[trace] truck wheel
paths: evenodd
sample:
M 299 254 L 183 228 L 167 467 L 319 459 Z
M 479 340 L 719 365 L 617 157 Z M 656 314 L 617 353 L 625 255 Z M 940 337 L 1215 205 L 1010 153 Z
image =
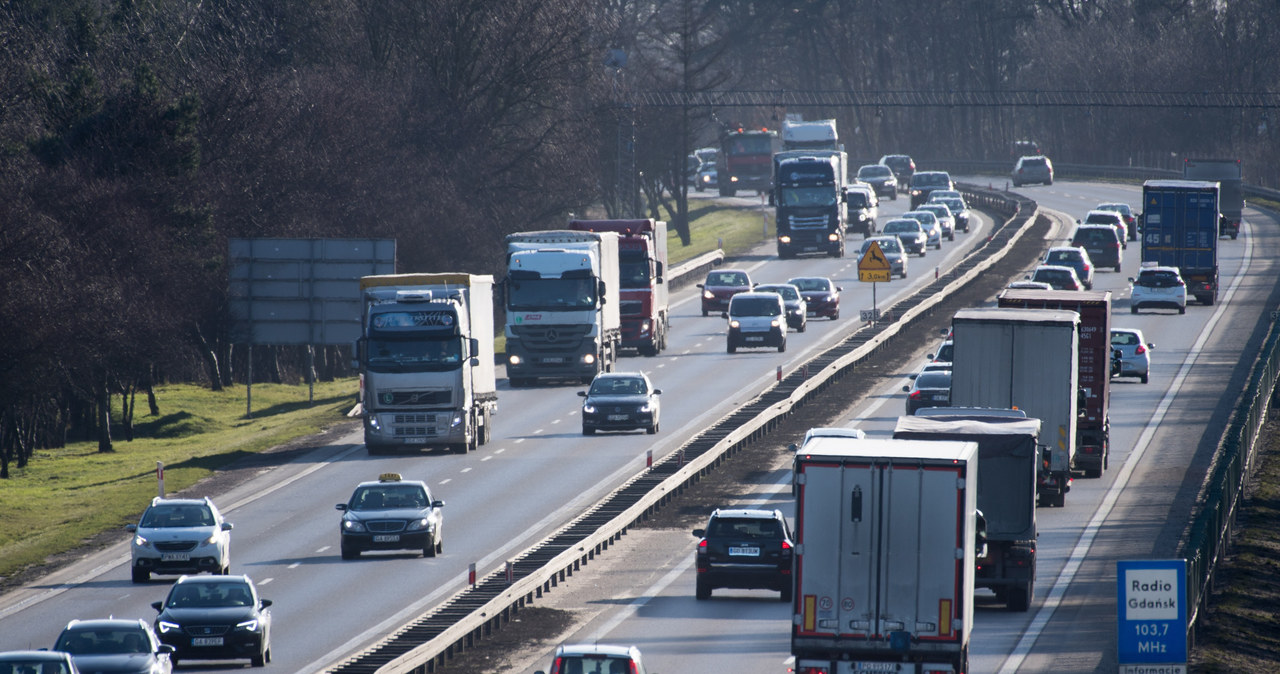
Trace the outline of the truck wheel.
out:
M 695 586 L 695 598 L 698 600 L 707 600 L 711 598 L 712 591 L 708 583 L 704 582 L 702 578 L 698 576 Z
M 1050 497 L 1050 505 L 1054 507 L 1058 507 L 1060 508 L 1065 506 L 1065 492 L 1059 491 L 1058 493 L 1054 494 Z
M 457 454 L 466 454 L 468 450 L 468 445 L 465 441 L 464 443 L 456 443 L 450 446 L 451 452 Z
M 1122 270 L 1122 265 L 1118 263 L 1119 264 L 1115 265 L 1114 270 L 1116 273 L 1120 273 Z
M 1013 588 L 1009 589 L 1007 606 L 1010 611 L 1025 612 L 1029 610 L 1033 596 L 1033 583 L 1029 582 L 1026 586 Z
M 1092 467 L 1085 469 L 1084 473 L 1086 478 L 1101 478 L 1103 471 L 1100 463 L 1096 468 Z
M 1136 305 L 1131 305 L 1131 314 L 1137 314 L 1138 312 L 1138 306 Z

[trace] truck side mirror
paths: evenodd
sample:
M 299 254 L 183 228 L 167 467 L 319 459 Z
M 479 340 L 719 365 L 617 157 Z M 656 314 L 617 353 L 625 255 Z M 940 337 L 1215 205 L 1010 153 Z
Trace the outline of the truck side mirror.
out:
M 468 343 L 469 353 L 471 354 L 470 363 L 472 366 L 476 366 L 480 365 L 478 354 L 480 353 L 479 342 L 478 338 L 469 338 Z
M 367 342 L 366 338 L 360 337 L 352 343 L 352 356 L 351 365 L 352 369 L 358 370 L 365 359 L 365 353 Z
M 600 303 L 601 305 L 605 304 L 607 295 L 606 297 L 607 288 L 606 283 L 602 280 L 598 280 L 597 284 L 597 292 L 600 299 Z
M 975 512 L 976 523 L 975 530 L 975 556 L 979 558 L 987 557 L 988 552 L 987 548 L 988 540 L 988 531 L 987 520 L 980 509 Z
M 664 283 L 664 264 L 660 261 L 655 261 L 655 278 L 657 283 Z

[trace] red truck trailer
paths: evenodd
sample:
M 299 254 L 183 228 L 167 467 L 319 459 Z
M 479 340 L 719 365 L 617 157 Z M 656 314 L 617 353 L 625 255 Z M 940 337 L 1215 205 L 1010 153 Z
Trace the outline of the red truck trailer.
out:
M 622 336 L 621 349 L 634 349 L 647 356 L 655 356 L 665 349 L 669 324 L 669 296 L 665 277 L 667 262 L 667 227 L 665 222 L 648 219 L 625 220 L 573 220 L 568 224 L 571 230 L 598 232 L 615 232 L 619 234 L 620 306 Z

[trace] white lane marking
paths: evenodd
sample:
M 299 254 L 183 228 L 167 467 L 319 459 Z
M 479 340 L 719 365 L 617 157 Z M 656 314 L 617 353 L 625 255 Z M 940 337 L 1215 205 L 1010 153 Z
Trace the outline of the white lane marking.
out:
M 485 455 L 480 459 L 482 462 L 491 460 L 493 457 L 494 459 L 493 455 Z
M 324 545 L 319 548 L 315 551 L 317 555 L 318 554 L 321 554 L 325 552 L 330 549 L 331 549 L 331 545 Z
M 1001 668 L 998 674 L 1014 674 L 1030 653 L 1036 641 L 1060 604 L 1074 576 L 1085 559 L 1098 532 L 1107 519 L 1148 447 L 1156 431 L 1189 373 L 1201 350 L 1225 312 L 1249 268 L 1252 255 L 1252 231 L 1246 222 L 1246 247 L 1241 268 L 1233 278 L 1231 285 L 1185 358 L 1179 370 L 1143 431 L 1116 479 L 1086 527 L 1040 609 Z
M 260 587 L 270 583 L 275 579 L 272 576 L 257 582 L 257 585 Z
M 552 420 L 551 424 L 557 424 L 561 422 L 561 419 L 557 419 L 559 418 Z
M 465 473 L 470 472 L 474 469 L 473 468 L 472 466 L 468 466 L 463 469 L 459 472 Z
M 516 444 L 524 442 L 525 439 L 523 438 L 516 438 L 514 441 Z
M 290 569 L 294 569 L 300 566 L 301 564 L 300 562 L 296 562 L 291 564 L 286 568 Z
M 493 451 L 494 454 L 500 454 L 504 452 L 505 452 L 505 448 L 498 448 Z
M 442 479 L 439 483 L 441 485 L 447 484 L 447 483 L 451 482 L 452 478 L 444 478 L 446 479 Z

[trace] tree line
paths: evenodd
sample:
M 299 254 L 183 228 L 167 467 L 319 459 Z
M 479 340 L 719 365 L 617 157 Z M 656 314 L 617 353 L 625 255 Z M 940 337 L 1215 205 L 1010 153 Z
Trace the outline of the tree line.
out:
M 11 0 L 0 4 L 0 464 L 0 478 L 40 449 L 86 438 L 113 452 L 113 430 L 128 438 L 138 395 L 158 415 L 154 385 L 169 381 L 199 382 L 218 388 L 246 381 L 248 351 L 233 341 L 227 294 L 227 241 L 252 237 L 395 238 L 400 270 L 501 273 L 505 233 L 559 227 L 571 214 L 652 215 L 663 205 L 679 239 L 688 243 L 685 156 L 730 124 L 775 125 L 789 112 L 837 120 L 851 156 L 906 152 L 920 158 L 1003 159 L 1014 139 L 1035 139 L 1058 161 L 1141 165 L 1185 155 L 1240 156 L 1252 182 L 1276 185 L 1273 122 L 1256 110 L 1072 109 L 758 109 L 640 108 L 624 105 L 626 91 L 843 90 L 1275 91 L 1280 71 L 1276 23 L 1266 0 L 650 0 L 204 0 Z M 254 379 L 310 376 L 297 350 L 255 348 Z M 321 351 L 322 375 L 344 374 L 342 353 Z

